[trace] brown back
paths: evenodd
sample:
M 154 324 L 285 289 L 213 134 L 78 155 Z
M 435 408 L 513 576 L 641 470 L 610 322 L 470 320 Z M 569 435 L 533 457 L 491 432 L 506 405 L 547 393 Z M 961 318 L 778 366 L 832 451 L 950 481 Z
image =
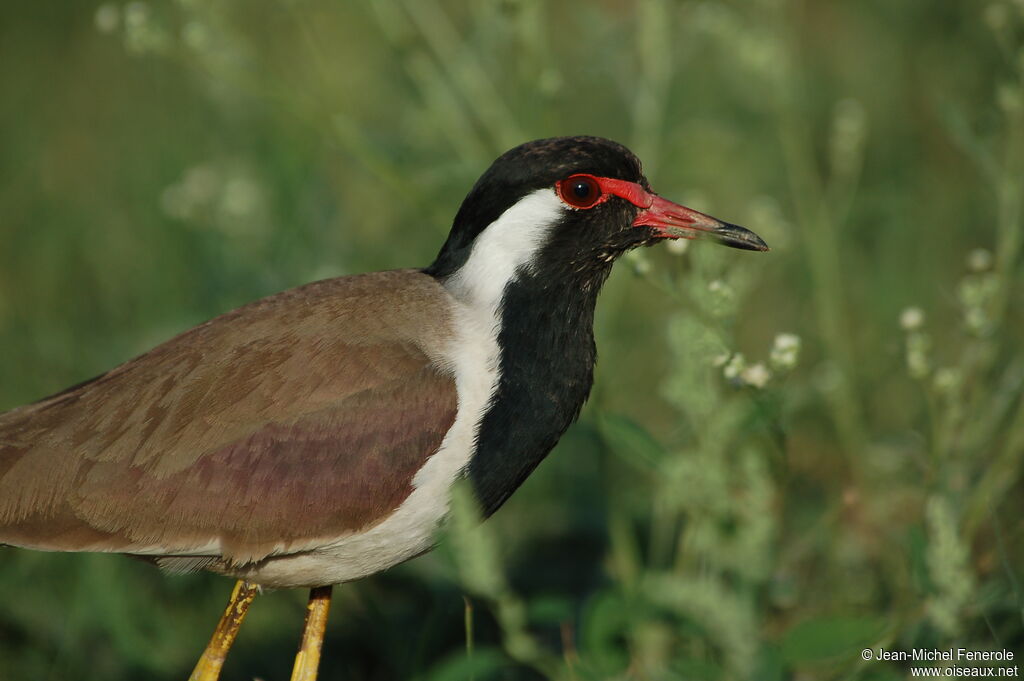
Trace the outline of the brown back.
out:
M 444 290 L 432 278 L 415 271 L 394 271 L 340 278 L 307 285 L 244 306 L 193 329 L 89 383 L 43 401 L 0 415 L 0 542 L 53 550 L 161 551 L 181 555 L 219 540 L 224 557 L 237 564 L 257 560 L 276 550 L 297 550 L 377 523 L 409 496 L 413 475 L 436 450 L 455 417 L 457 402 L 453 379 L 443 368 L 444 347 L 450 337 L 451 313 Z

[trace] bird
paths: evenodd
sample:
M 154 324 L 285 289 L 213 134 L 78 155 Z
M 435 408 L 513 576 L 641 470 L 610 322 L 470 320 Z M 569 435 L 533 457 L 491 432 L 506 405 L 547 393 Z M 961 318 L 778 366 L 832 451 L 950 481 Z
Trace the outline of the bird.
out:
M 637 157 L 621 144 L 600 137 L 578 136 L 531 140 L 500 155 L 469 190 L 436 257 L 428 267 L 357 274 L 309 283 L 230 310 L 89 381 L 0 415 L 0 544 L 44 551 L 121 553 L 144 559 L 170 572 L 208 570 L 237 580 L 227 609 L 190 679 L 215 681 L 250 603 L 262 588 L 310 588 L 309 608 L 292 679 L 315 679 L 333 585 L 372 575 L 430 550 L 448 513 L 452 485 L 466 478 L 484 517 L 493 515 L 547 455 L 578 416 L 592 388 L 596 354 L 593 326 L 597 297 L 617 258 L 632 249 L 668 240 L 706 237 L 737 249 L 765 252 L 769 247 L 753 232 L 667 200 L 652 191 Z

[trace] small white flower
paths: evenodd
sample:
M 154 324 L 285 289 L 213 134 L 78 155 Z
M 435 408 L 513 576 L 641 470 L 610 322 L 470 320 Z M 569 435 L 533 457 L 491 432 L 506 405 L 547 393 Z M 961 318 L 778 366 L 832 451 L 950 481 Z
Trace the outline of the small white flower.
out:
M 746 384 L 759 389 L 764 387 L 771 378 L 771 372 L 764 364 L 759 362 L 744 369 L 741 373 L 741 378 Z
M 781 333 L 776 336 L 774 342 L 774 348 L 780 351 L 798 350 L 801 346 L 801 340 L 798 335 L 790 333 Z
M 770 355 L 770 361 L 773 367 L 777 369 L 784 370 L 792 369 L 797 363 L 801 347 L 801 340 L 798 335 L 790 333 L 781 333 L 775 337 L 772 349 Z
M 922 327 L 925 320 L 925 313 L 918 307 L 908 307 L 903 310 L 900 315 L 900 326 L 906 331 L 913 331 Z
M 688 249 L 690 241 L 687 239 L 670 239 L 665 245 L 667 251 L 674 255 L 680 255 L 686 252 Z
M 746 367 L 745 359 L 742 353 L 735 353 L 728 361 L 723 368 L 723 374 L 726 379 L 733 380 L 739 377 L 741 373 Z

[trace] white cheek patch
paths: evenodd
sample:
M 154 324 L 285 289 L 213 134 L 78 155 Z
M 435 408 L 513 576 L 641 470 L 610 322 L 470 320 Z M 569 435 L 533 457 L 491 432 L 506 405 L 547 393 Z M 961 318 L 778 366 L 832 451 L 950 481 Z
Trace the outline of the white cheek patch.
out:
M 496 313 L 507 284 L 515 279 L 519 270 L 533 262 L 541 248 L 546 244 L 551 230 L 569 209 L 558 196 L 553 187 L 537 190 L 523 197 L 480 233 L 475 240 L 469 257 L 463 265 L 446 283 L 447 288 L 458 299 L 478 310 Z

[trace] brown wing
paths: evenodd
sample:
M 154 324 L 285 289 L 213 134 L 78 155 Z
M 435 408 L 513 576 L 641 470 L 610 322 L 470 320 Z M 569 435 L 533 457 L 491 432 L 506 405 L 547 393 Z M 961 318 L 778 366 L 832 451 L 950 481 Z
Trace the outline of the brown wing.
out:
M 0 543 L 55 550 L 95 550 L 158 554 L 219 554 L 235 563 L 257 560 L 273 552 L 309 548 L 321 539 L 359 530 L 382 520 L 410 494 L 413 475 L 437 449 L 455 417 L 457 401 L 453 379 L 443 369 L 444 346 L 450 334 L 450 311 L 442 288 L 431 278 L 411 270 L 355 276 L 315 283 L 250 304 L 193 329 L 89 383 L 0 416 Z

